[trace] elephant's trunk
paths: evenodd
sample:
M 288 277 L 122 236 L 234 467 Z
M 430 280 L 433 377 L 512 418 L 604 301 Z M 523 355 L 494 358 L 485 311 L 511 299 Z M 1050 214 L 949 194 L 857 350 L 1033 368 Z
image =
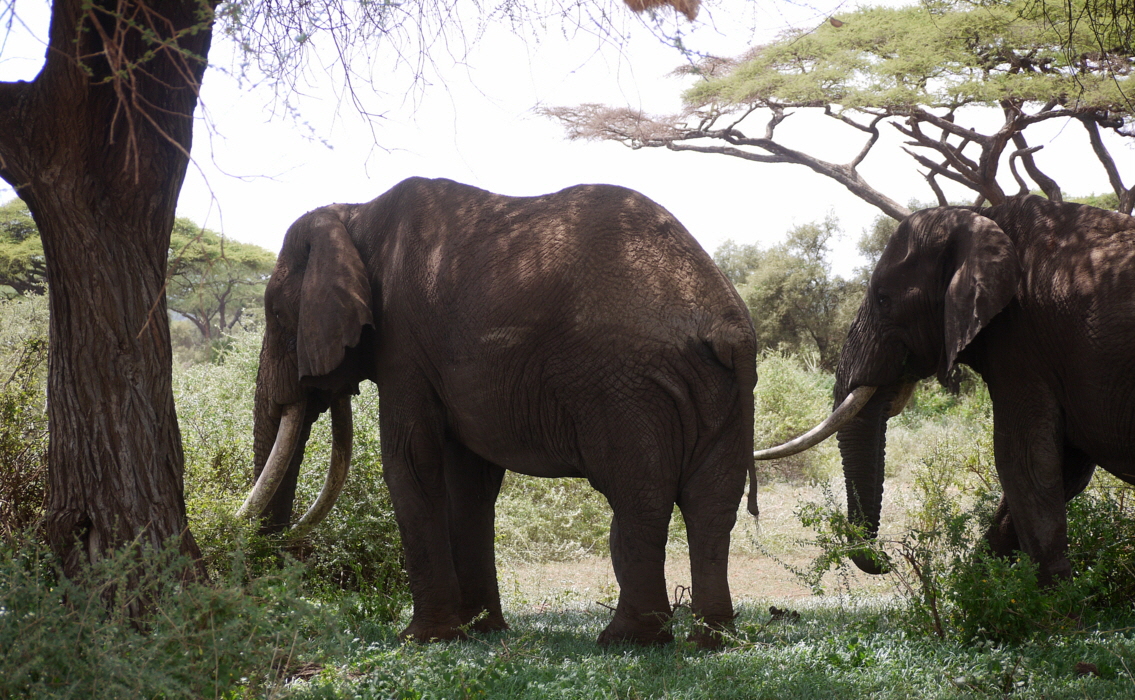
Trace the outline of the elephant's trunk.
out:
M 875 539 L 879 529 L 884 481 L 886 428 L 888 418 L 899 411 L 911 394 L 904 382 L 881 387 L 863 409 L 838 432 L 837 436 L 843 463 L 847 491 L 848 519 L 854 525 L 862 526 L 868 539 Z M 861 570 L 873 574 L 885 573 L 886 568 L 870 556 L 854 553 L 851 558 Z
M 251 492 L 237 512 L 237 516 L 243 518 L 257 518 L 261 515 L 282 481 L 291 461 L 305 424 L 306 400 L 286 405 L 281 417 L 273 446 Z M 270 417 L 266 416 L 259 420 L 266 420 Z
M 754 459 L 765 460 L 782 458 L 802 452 L 818 444 L 837 431 L 855 416 L 869 400 L 876 391 L 876 387 L 861 386 L 847 396 L 832 412 L 825 420 L 801 436 L 777 446 L 754 452 Z
M 353 419 L 350 396 L 346 395 L 332 401 L 330 406 L 332 425 L 332 449 L 328 473 L 323 487 L 317 499 L 291 530 L 290 537 L 300 537 L 323 520 L 340 495 L 349 471 L 353 442 Z

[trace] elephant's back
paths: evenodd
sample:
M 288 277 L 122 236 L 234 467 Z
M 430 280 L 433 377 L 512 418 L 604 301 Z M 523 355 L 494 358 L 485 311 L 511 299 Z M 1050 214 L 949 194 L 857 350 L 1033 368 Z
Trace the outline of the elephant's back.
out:
M 421 313 L 450 313 L 455 309 L 466 311 L 456 322 L 479 334 L 503 327 L 544 327 L 555 332 L 600 335 L 607 331 L 670 343 L 676 336 L 727 328 L 742 341 L 751 325 L 745 305 L 727 279 L 684 226 L 663 207 L 636 191 L 612 185 L 578 185 L 555 193 L 532 197 L 503 196 L 451 181 L 414 179 L 402 183 L 384 197 L 397 197 L 400 222 L 383 227 L 395 230 L 374 263 L 387 267 L 383 279 L 399 279 L 399 288 L 390 292 L 413 300 Z

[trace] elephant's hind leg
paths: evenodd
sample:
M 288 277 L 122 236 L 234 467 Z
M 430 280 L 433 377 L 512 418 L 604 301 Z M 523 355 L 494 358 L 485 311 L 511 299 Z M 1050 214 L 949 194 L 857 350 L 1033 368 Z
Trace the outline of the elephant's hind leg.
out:
M 463 626 L 473 622 L 470 629 L 479 632 L 508 630 L 501 607 L 495 563 L 495 503 L 501 487 L 505 470 L 473 453 L 465 447 L 451 440 L 447 444 L 445 456 L 445 476 L 450 540 L 453 560 L 461 593 L 461 602 L 457 613 Z
M 665 585 L 665 546 L 673 503 L 667 503 L 646 513 L 642 508 L 629 509 L 612 500 L 615 513 L 611 523 L 610 543 L 613 566 L 620 589 L 619 601 L 613 618 L 597 640 L 600 645 L 622 642 L 648 645 L 669 643 L 674 640 L 669 625 L 672 613 Z
M 720 632 L 733 628 L 734 613 L 728 581 L 728 563 L 730 535 L 736 520 L 737 509 L 743 495 L 746 472 L 745 454 L 737 455 L 737 450 L 728 448 L 729 444 L 742 444 L 735 441 L 720 441 L 720 447 L 701 469 L 691 475 L 684 485 L 678 503 L 686 523 L 691 570 L 691 608 L 700 625 L 688 638 L 703 648 L 714 648 L 720 646 L 722 639 Z M 748 443 L 741 446 L 749 450 Z

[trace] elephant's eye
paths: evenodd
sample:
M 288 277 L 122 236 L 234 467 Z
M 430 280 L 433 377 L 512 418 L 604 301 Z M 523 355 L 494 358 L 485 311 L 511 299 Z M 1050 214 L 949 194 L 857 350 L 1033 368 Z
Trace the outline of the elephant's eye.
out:
M 881 292 L 877 294 L 876 299 L 877 303 L 881 309 L 885 311 L 889 310 L 891 303 L 890 297 L 885 294 Z

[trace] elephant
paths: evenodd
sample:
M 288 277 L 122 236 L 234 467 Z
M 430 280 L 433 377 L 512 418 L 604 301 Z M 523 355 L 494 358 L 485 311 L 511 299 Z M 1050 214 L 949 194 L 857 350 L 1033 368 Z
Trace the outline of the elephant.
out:
M 265 294 L 266 321 L 257 380 L 254 425 L 256 484 L 239 513 L 279 531 L 290 522 L 298 471 L 311 422 L 330 408 L 334 448 L 325 491 L 295 527 L 308 528 L 330 508 L 345 476 L 352 438 L 350 398 L 364 379 L 376 383 L 381 401 L 379 426 L 383 469 L 401 535 L 413 605 L 412 619 L 400 636 L 423 642 L 465 637 L 466 628 L 481 632 L 508 629 L 501 608 L 494 553 L 494 507 L 506 469 L 531 476 L 586 478 L 611 505 L 610 552 L 620 592 L 616 612 L 597 642 L 665 643 L 672 640 L 664 564 L 668 525 L 676 503 L 686 521 L 692 573 L 692 610 L 701 621 L 692 641 L 712 647 L 734 617 L 727 577 L 729 541 L 747 475 L 751 475 L 756 341 L 747 307 L 704 250 L 670 212 L 638 192 L 613 185 L 582 185 L 534 198 L 503 196 L 445 179 L 409 178 L 366 204 L 335 204 L 310 211 L 290 226 Z
M 1128 483 L 1135 483 L 1135 217 L 1079 204 L 1053 202 L 1034 195 L 1017 195 L 989 208 L 942 207 L 918 211 L 904 220 L 888 242 L 874 270 L 840 356 L 835 379 L 834 400 L 861 404 L 842 422 L 835 420 L 789 448 L 758 452 L 756 458 L 782 456 L 837 432 L 846 482 L 849 520 L 863 526 L 870 538 L 877 535 L 883 493 L 886 420 L 901 411 L 916 381 L 936 375 L 942 382 L 957 362 L 970 366 L 987 384 L 993 408 L 994 458 L 1003 495 L 985 539 L 998 556 L 1022 550 L 1038 565 L 1038 580 L 1046 585 L 1072 574 L 1067 554 L 1066 502 L 1086 488 L 1097 465 Z M 886 566 L 866 555 L 852 558 L 863 571 L 879 574 Z

